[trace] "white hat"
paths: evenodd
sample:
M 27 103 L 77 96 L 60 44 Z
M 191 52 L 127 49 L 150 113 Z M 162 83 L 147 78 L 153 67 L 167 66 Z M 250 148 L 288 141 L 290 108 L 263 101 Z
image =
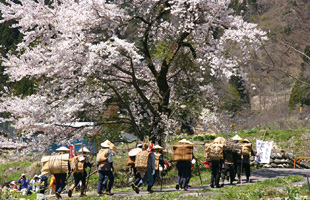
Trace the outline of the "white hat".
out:
M 239 141 L 243 139 L 238 135 L 236 135 L 230 139 L 235 140 Z
M 22 175 L 21 173 L 21 176 L 25 176 L 24 172 Z
M 144 145 L 140 143 L 141 144 L 137 144 L 137 147 L 142 147 Z
M 104 141 L 102 144 L 101 142 L 101 147 L 105 148 L 109 148 L 110 147 L 110 143 L 112 143 L 108 140 Z
M 193 143 L 185 139 L 183 139 L 178 142 L 180 143 L 193 144 Z
M 164 148 L 158 145 L 156 145 L 152 148 L 155 149 L 159 149 L 163 150 Z
M 69 149 L 63 146 L 55 150 L 58 151 L 68 151 L 69 153 Z
M 85 147 L 83 147 L 83 152 L 86 153 L 90 153 L 90 151 Z M 81 152 L 80 153 L 82 152 L 82 148 L 77 152 Z
M 143 150 L 140 148 L 135 148 L 133 149 L 128 152 L 129 157 L 130 156 L 135 156 L 140 152 Z
M 16 183 L 17 182 L 13 181 L 9 184 L 16 185 Z

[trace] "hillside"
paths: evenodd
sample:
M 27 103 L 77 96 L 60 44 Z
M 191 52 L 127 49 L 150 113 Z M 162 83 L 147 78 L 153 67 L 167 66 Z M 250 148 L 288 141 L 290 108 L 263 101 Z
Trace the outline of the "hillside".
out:
M 308 114 L 309 116 L 309 109 L 307 105 L 304 105 L 303 113 L 299 115 L 299 105 L 296 105 L 295 109 L 291 110 L 288 107 L 291 92 L 296 80 L 302 75 L 308 78 L 310 66 L 302 60 L 302 55 L 307 45 L 310 45 L 310 37 L 309 33 L 310 27 L 310 1 L 306 0 L 302 1 L 278 0 L 260 0 L 254 1 L 248 0 L 246 10 L 244 17 L 250 22 L 257 23 L 260 28 L 268 32 L 269 41 L 265 45 L 262 51 L 256 52 L 250 65 L 249 70 L 249 80 L 252 85 L 249 90 L 251 101 L 251 109 L 240 112 L 234 121 L 238 129 L 249 129 L 256 127 L 266 129 L 291 129 L 309 126 Z

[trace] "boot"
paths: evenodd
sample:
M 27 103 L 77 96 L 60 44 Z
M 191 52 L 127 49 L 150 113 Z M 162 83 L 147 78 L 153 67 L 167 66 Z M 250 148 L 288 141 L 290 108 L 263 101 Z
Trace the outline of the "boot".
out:
M 68 191 L 68 196 L 71 197 L 72 197 L 72 194 L 75 187 L 75 184 L 72 184 Z
M 134 191 L 136 186 L 134 183 L 131 183 L 131 186 Z
M 143 184 L 142 181 L 140 181 L 137 185 L 137 187 L 136 185 L 134 191 L 138 194 L 139 194 L 139 190 L 140 192 L 139 187 Z
M 59 192 L 56 192 L 55 195 L 56 195 L 56 199 L 58 199 L 62 198 Z
M 81 192 L 80 197 L 83 197 L 88 196 L 84 193 L 85 189 L 85 186 L 81 186 Z
M 149 193 L 150 194 L 154 192 L 151 188 L 153 186 L 149 186 L 148 184 L 147 193 Z

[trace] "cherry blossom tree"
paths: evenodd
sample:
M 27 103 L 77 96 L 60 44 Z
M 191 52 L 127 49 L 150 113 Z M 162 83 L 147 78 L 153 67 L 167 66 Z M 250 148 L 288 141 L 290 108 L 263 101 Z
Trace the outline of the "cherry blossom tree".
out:
M 24 36 L 17 49 L 18 54 L 9 53 L 2 60 L 11 81 L 18 81 L 25 77 L 36 80 L 37 85 L 35 94 L 22 98 L 11 94 L 9 87 L 1 98 L 0 112 L 10 113 L 12 117 L 4 120 L 14 121 L 17 129 L 36 131 L 35 123 L 43 123 L 47 126 L 61 130 L 61 124 L 79 121 L 81 112 L 87 113 L 96 124 L 104 126 L 98 119 L 106 109 L 105 101 L 116 98 L 122 107 L 117 120 L 103 123 L 128 123 L 139 137 L 149 135 L 153 141 L 158 141 L 166 134 L 173 133 L 181 121 L 181 117 L 185 107 L 190 119 L 197 119 L 203 122 L 211 122 L 202 118 L 215 115 L 205 114 L 207 109 L 214 112 L 217 98 L 211 78 L 222 80 L 234 74 L 241 62 L 244 66 L 252 51 L 256 51 L 266 38 L 266 33 L 258 29 L 255 24 L 244 22 L 241 16 L 235 16 L 232 10 L 228 8 L 230 0 L 142 0 L 120 1 L 90 0 L 54 0 L 47 4 L 42 0 L 21 0 L 17 3 L 7 0 L 7 4 L 0 4 L 2 23 L 9 20 L 16 20 L 16 26 Z M 239 67 L 239 75 L 244 70 Z

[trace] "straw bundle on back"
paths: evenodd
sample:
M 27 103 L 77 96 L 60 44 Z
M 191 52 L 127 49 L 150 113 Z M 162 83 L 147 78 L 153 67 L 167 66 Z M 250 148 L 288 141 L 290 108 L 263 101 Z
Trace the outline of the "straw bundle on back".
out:
M 54 174 L 58 174 L 65 173 L 69 172 L 69 168 L 68 164 L 69 158 L 69 154 L 61 154 L 63 155 L 47 156 L 42 157 L 41 161 L 42 163 L 42 170 L 41 170 L 43 175 Z
M 181 145 L 173 145 L 173 161 L 190 161 L 192 160 L 193 148 L 193 144 L 183 144 Z
M 108 150 L 110 149 L 100 149 L 97 155 L 97 159 L 96 160 L 98 163 L 106 161 L 108 157 Z

